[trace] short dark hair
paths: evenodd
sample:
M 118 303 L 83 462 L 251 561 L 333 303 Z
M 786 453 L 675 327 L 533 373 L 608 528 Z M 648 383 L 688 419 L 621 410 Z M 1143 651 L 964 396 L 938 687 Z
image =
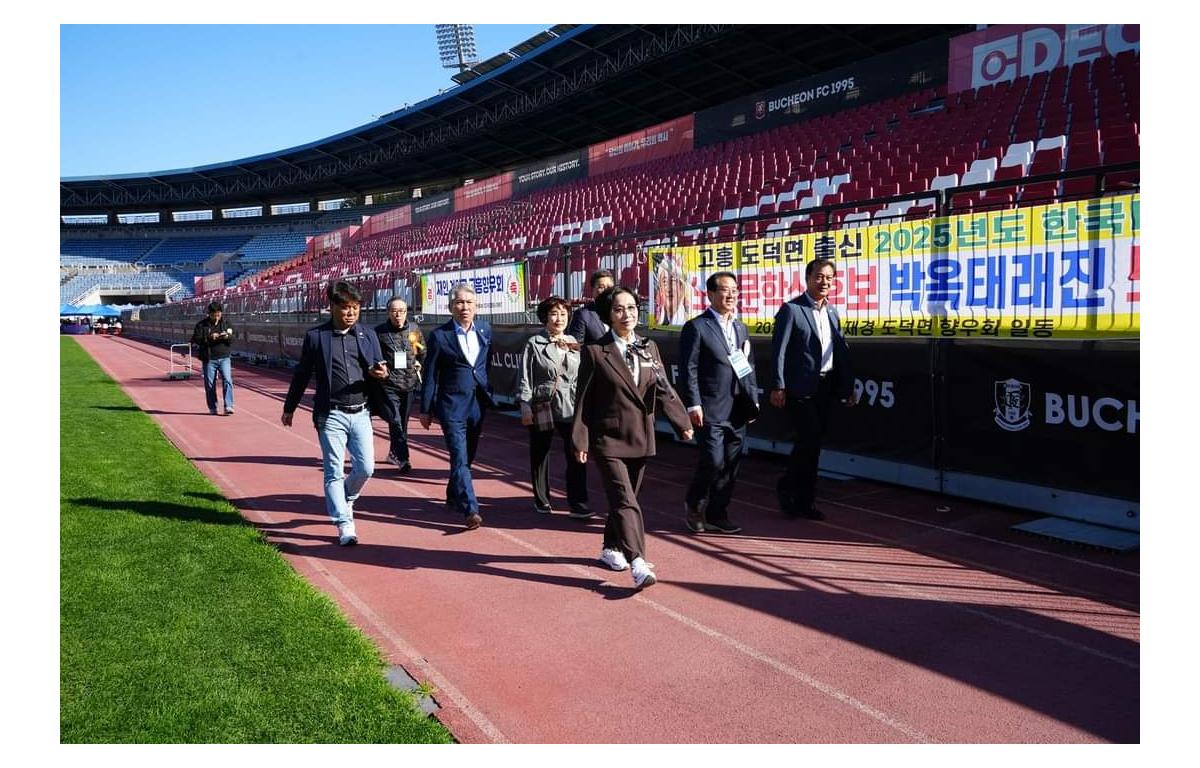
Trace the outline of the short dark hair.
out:
M 569 303 L 563 298 L 556 296 L 551 296 L 539 303 L 536 309 L 536 313 L 539 320 L 543 325 L 547 322 L 550 311 L 557 307 L 561 307 L 567 311 L 569 319 L 571 311 Z
M 716 291 L 719 287 L 717 282 L 720 278 L 727 277 L 733 280 L 736 286 L 738 283 L 737 277 L 733 272 L 727 271 L 720 271 L 709 276 L 706 281 L 706 287 L 708 291 Z
M 838 271 L 833 258 L 821 257 L 815 259 L 806 266 L 805 273 L 806 279 L 812 276 L 818 270 L 827 265 L 833 267 L 835 277 Z
M 638 298 L 635 292 L 627 288 L 619 286 L 615 286 L 601 293 L 595 300 L 595 310 L 604 322 L 611 325 L 611 312 L 617 296 L 623 293 L 627 294 L 633 297 L 636 305 Z
M 213 301 L 209 303 L 206 311 L 210 313 L 215 312 L 224 312 L 223 304 L 218 301 Z
M 329 301 L 333 304 L 343 305 L 352 302 L 361 304 L 362 300 L 361 294 L 353 284 L 343 280 L 339 280 L 330 282 L 327 288 L 327 296 Z
M 605 269 L 599 269 L 594 271 L 590 277 L 589 284 L 590 287 L 594 288 L 599 280 L 606 277 L 613 280 L 615 284 L 615 278 L 611 270 Z

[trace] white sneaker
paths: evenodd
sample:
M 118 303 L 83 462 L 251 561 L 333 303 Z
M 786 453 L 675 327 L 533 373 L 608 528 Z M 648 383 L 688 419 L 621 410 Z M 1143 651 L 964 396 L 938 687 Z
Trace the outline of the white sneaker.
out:
M 639 557 L 633 560 L 631 564 L 631 573 L 635 587 L 639 590 L 652 585 L 656 583 L 656 577 L 649 565 L 643 558 Z
M 339 537 L 338 542 L 340 546 L 354 545 L 358 543 L 358 539 L 356 533 L 355 525 L 353 521 L 344 522 L 338 523 L 338 527 Z
M 629 563 L 623 553 L 617 549 L 607 549 L 602 549 L 600 560 L 606 566 L 615 571 L 623 571 L 629 568 Z

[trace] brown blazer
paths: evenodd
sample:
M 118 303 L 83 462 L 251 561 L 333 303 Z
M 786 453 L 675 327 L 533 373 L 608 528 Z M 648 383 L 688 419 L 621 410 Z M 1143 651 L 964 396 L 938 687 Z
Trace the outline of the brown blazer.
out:
M 636 458 L 656 455 L 654 423 L 657 404 L 680 436 L 692 426 L 679 397 L 666 379 L 661 356 L 654 342 L 648 341 L 647 350 L 657 365 L 659 376 L 647 361 L 639 360 L 639 383 L 636 387 L 610 331 L 596 344 L 582 348 L 572 436 L 573 450 L 586 451 L 614 458 Z

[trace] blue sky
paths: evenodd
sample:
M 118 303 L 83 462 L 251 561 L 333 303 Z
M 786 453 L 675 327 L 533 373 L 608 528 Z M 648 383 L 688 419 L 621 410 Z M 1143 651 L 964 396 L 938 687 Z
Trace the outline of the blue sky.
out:
M 307 143 L 372 121 L 374 117 L 422 100 L 454 85 L 451 70 L 440 67 L 433 24 L 403 25 L 62 25 L 60 29 L 60 177 L 141 173 L 199 166 L 257 155 Z M 487 59 L 554 25 L 550 23 L 527 25 L 475 25 L 480 59 Z

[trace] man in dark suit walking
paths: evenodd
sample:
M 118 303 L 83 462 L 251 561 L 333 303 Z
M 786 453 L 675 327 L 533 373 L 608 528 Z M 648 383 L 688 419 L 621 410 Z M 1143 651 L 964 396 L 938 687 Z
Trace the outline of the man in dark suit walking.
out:
M 590 278 L 590 287 L 594 298 L 574 312 L 566 333 L 574 337 L 584 346 L 598 343 L 608 333 L 609 329 L 607 322 L 600 317 L 596 310 L 596 298 L 614 286 L 615 282 L 611 271 L 603 268 L 594 272 Z
M 728 510 L 742 456 L 747 424 L 758 416 L 758 396 L 748 329 L 734 314 L 738 300 L 738 282 L 732 272 L 717 272 L 707 278 L 709 309 L 684 324 L 680 337 L 680 363 L 684 377 L 680 393 L 692 424 L 696 430 L 699 453 L 698 465 L 685 497 L 686 526 L 693 532 L 737 533 L 742 529 L 729 519 Z
M 487 407 L 494 406 L 488 372 L 492 334 L 490 326 L 486 321 L 476 319 L 476 293 L 469 283 L 463 282 L 450 289 L 449 305 L 452 319 L 429 334 L 427 346 L 423 381 L 421 425 L 428 430 L 434 416 L 438 417 L 450 457 L 450 475 L 447 488 L 447 507 L 464 515 L 467 529 L 479 528 L 482 520 L 470 473 Z
M 331 320 L 306 332 L 302 347 L 301 356 L 285 398 L 281 422 L 291 428 L 294 414 L 311 378 L 316 374 L 316 389 L 313 406 L 313 418 L 322 451 L 326 510 L 338 529 L 340 546 L 358 543 L 353 514 L 353 505 L 374 469 L 374 437 L 370 419 L 372 411 L 386 420 L 393 419 L 391 407 L 378 384 L 388 373 L 377 336 L 370 328 L 358 325 L 362 297 L 352 284 L 338 280 L 327 287 Z M 344 475 L 344 457 L 348 449 L 351 457 L 351 475 Z
M 815 506 L 815 491 L 822 437 L 827 426 L 830 407 L 835 396 L 848 406 L 855 405 L 854 378 L 849 350 L 842 332 L 839 315 L 826 299 L 837 275 L 833 259 L 818 258 L 806 266 L 806 290 L 798 297 L 782 305 L 775 316 L 771 352 L 770 402 L 787 414 L 796 433 L 786 472 L 777 483 L 777 494 L 782 511 L 788 516 L 822 520 L 824 516 Z

